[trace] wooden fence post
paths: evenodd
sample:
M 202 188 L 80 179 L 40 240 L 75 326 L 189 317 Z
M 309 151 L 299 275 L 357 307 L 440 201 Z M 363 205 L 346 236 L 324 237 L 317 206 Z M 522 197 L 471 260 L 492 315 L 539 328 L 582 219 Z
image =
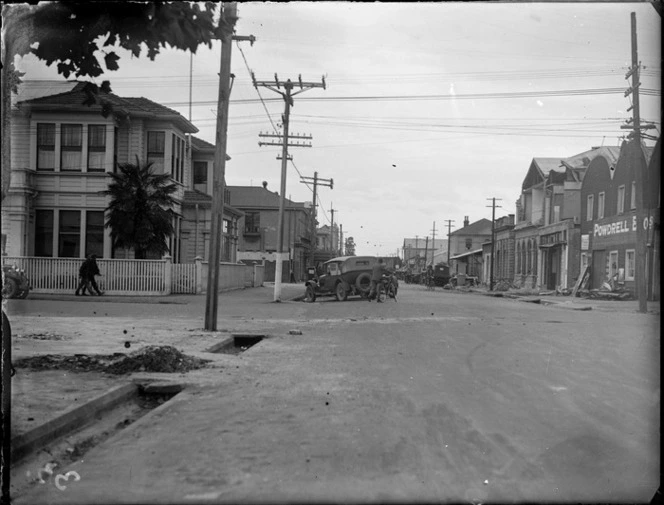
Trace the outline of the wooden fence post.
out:
M 201 294 L 203 291 L 203 267 L 202 263 L 203 259 L 201 256 L 196 256 L 194 260 L 195 262 L 195 290 L 196 294 Z
M 170 295 L 172 290 L 172 258 L 168 253 L 163 257 L 164 265 L 164 295 Z

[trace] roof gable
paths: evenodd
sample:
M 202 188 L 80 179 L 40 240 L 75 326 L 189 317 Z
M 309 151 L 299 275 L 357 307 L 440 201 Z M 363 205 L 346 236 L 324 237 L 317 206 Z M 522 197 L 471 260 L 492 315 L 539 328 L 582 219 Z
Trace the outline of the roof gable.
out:
M 250 186 L 226 186 L 230 193 L 230 204 L 236 208 L 245 209 L 251 208 L 278 209 L 280 205 L 280 197 L 277 193 L 270 191 L 264 187 Z M 305 209 L 304 203 L 294 202 L 286 198 L 285 201 L 286 206 L 293 208 L 299 207 Z
M 460 229 L 450 233 L 450 235 L 483 235 L 490 234 L 492 225 L 491 220 L 483 218 L 470 224 Z
M 115 113 L 158 119 L 170 120 L 178 125 L 184 133 L 194 133 L 199 130 L 176 111 L 143 97 L 121 97 L 112 93 L 105 93 L 100 91 L 98 96 L 113 106 Z M 74 85 L 70 90 L 38 97 L 17 100 L 18 107 L 25 106 L 38 109 L 42 108 L 50 110 L 79 110 L 101 113 L 103 107 L 99 104 L 84 105 L 88 96 L 85 91 L 86 82 L 69 82 Z
M 562 158 L 533 158 L 526 176 L 522 184 L 522 190 L 528 189 L 541 183 L 545 180 L 549 173 L 553 170 L 561 172 L 565 170 L 560 167 Z

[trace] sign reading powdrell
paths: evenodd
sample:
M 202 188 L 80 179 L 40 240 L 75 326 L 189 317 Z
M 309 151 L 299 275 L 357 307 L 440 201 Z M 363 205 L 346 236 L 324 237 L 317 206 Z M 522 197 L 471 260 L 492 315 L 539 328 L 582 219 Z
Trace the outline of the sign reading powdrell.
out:
M 637 219 L 636 215 L 632 215 L 631 224 L 629 218 L 611 223 L 601 224 L 594 224 L 594 237 L 604 237 L 630 232 L 636 232 L 637 228 Z M 649 220 L 646 216 L 643 221 L 643 229 L 648 230 L 653 221 L 651 216 Z

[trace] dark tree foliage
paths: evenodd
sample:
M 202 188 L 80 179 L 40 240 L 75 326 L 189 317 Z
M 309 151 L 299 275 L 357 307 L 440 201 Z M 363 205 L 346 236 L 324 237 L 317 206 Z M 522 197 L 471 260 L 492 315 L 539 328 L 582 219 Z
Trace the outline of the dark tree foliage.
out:
M 218 3 L 207 2 L 202 5 L 191 2 L 142 2 L 120 1 L 88 2 L 46 2 L 35 5 L 5 5 L 2 12 L 6 39 L 12 48 L 10 54 L 23 55 L 32 53 L 48 65 L 57 64 L 57 71 L 67 79 L 70 75 L 96 77 L 107 71 L 117 70 L 119 57 L 114 49 L 120 47 L 129 50 L 134 57 L 140 57 L 144 50 L 152 61 L 162 48 L 171 47 L 195 53 L 199 45 L 204 44 L 210 47 L 213 40 L 219 38 L 232 29 L 232 24 L 223 18 L 216 24 L 214 17 Z M 105 70 L 101 65 L 99 59 L 103 59 Z
M 173 195 L 177 189 L 177 185 L 171 181 L 170 174 L 155 174 L 152 169 L 152 163 L 141 165 L 137 156 L 136 164 L 119 164 L 117 173 L 107 174 L 112 180 L 106 190 L 99 193 L 110 197 L 110 203 L 106 209 L 107 215 L 105 226 L 110 229 L 114 247 L 133 248 L 137 259 L 144 259 L 150 254 L 162 255 L 169 251 L 167 240 L 174 232 L 172 221 L 173 214 L 169 209 L 175 202 Z
M 223 14 L 214 20 L 219 4 L 214 2 L 197 3 L 180 1 L 168 2 L 100 1 L 68 2 L 41 2 L 37 4 L 3 4 L 2 9 L 2 194 L 3 200 L 8 190 L 10 177 L 10 95 L 20 82 L 21 74 L 14 69 L 14 57 L 32 54 L 49 65 L 56 64 L 58 72 L 65 77 L 97 77 L 107 71 L 113 71 L 119 68 L 118 48 L 128 49 L 134 58 L 145 54 L 153 61 L 163 48 L 174 48 L 195 53 L 201 44 L 211 47 L 213 40 L 222 38 L 231 33 L 236 20 L 225 18 Z M 103 96 L 111 91 L 108 80 L 99 85 L 89 82 L 86 87 L 86 105 L 100 104 L 102 115 L 107 116 L 113 112 L 113 107 Z

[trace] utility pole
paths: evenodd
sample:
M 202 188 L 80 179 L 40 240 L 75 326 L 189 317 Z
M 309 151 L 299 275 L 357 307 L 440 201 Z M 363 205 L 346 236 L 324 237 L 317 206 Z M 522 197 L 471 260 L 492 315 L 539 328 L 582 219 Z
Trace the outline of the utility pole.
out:
M 339 256 L 343 256 L 344 254 L 344 250 L 343 231 L 343 227 L 341 223 L 339 226 L 340 231 L 339 248 Z
M 213 170 L 213 187 L 211 208 L 210 239 L 208 259 L 208 272 L 205 317 L 205 329 L 209 331 L 216 331 L 217 327 L 218 292 L 221 246 L 223 227 L 223 219 L 225 168 L 227 148 L 228 113 L 231 85 L 231 49 L 233 40 L 255 42 L 255 36 L 238 36 L 232 35 L 237 18 L 237 2 L 227 2 L 222 5 L 222 16 L 231 28 L 223 35 L 221 40 L 222 44 L 218 98 L 215 151 Z
M 435 246 L 436 228 L 436 224 L 434 220 L 433 224 L 432 237 L 432 265 L 433 265 L 435 253 Z
M 424 268 L 426 269 L 428 258 L 428 235 L 426 238 L 425 244 L 424 263 Z
M 447 239 L 448 237 L 448 242 L 447 249 L 448 247 L 447 256 L 447 261 L 448 269 L 450 266 L 450 262 L 451 242 L 450 238 L 452 223 L 456 221 L 452 220 L 447 219 L 449 220 L 445 220 L 447 224 L 448 228 Z
M 332 205 L 332 202 L 331 205 L 331 209 L 330 207 L 331 217 L 331 237 L 330 242 L 331 250 L 335 252 L 335 243 L 334 222 L 334 216 L 335 210 Z
M 325 186 L 333 190 L 333 179 L 324 179 L 318 177 L 318 172 L 314 172 L 314 177 L 309 177 L 301 176 L 301 181 L 299 182 L 306 184 L 313 183 L 313 203 L 311 217 L 311 222 L 310 261 L 310 266 L 315 268 L 315 262 L 314 257 L 316 246 L 316 224 L 317 202 L 317 189 L 318 185 Z
M 276 264 L 274 298 L 274 302 L 281 302 L 281 291 L 283 264 L 284 220 L 284 216 L 287 170 L 287 163 L 289 158 L 288 147 L 311 147 L 311 144 L 289 143 L 290 138 L 312 138 L 308 136 L 289 136 L 289 130 L 290 108 L 294 105 L 293 96 L 313 88 L 319 87 L 326 88 L 324 76 L 321 83 L 305 82 L 298 75 L 298 83 L 293 83 L 290 79 L 280 82 L 276 73 L 274 81 L 256 81 L 254 74 L 252 72 L 252 79 L 255 89 L 259 86 L 265 87 L 281 95 L 285 102 L 285 111 L 282 117 L 283 127 L 283 135 L 264 135 L 268 137 L 279 137 L 281 142 L 259 142 L 259 146 L 266 145 L 282 145 L 281 185 L 278 230 L 278 241 L 276 257 Z M 300 90 L 293 92 L 295 84 L 299 84 Z M 280 91 L 283 86 L 284 91 Z
M 641 130 L 654 128 L 653 124 L 641 124 L 639 99 L 640 75 L 640 64 L 638 60 L 637 39 L 636 14 L 631 12 L 631 47 L 632 65 L 625 77 L 627 79 L 632 78 L 631 86 L 625 92 L 625 98 L 632 94 L 632 105 L 627 111 L 632 110 L 632 118 L 628 120 L 626 125 L 621 125 L 621 129 L 628 129 L 632 130 L 628 136 L 629 158 L 635 174 L 636 195 L 635 202 L 637 223 L 635 257 L 636 290 L 640 313 L 647 313 L 647 237 L 650 224 L 648 190 L 648 171 L 641 143 L 642 137 L 654 138 L 641 132 Z
M 498 198 L 491 198 L 486 200 L 492 200 L 492 220 L 491 243 L 491 249 L 490 272 L 490 291 L 493 291 L 494 283 L 494 262 L 495 240 L 495 216 L 496 200 L 503 200 Z

